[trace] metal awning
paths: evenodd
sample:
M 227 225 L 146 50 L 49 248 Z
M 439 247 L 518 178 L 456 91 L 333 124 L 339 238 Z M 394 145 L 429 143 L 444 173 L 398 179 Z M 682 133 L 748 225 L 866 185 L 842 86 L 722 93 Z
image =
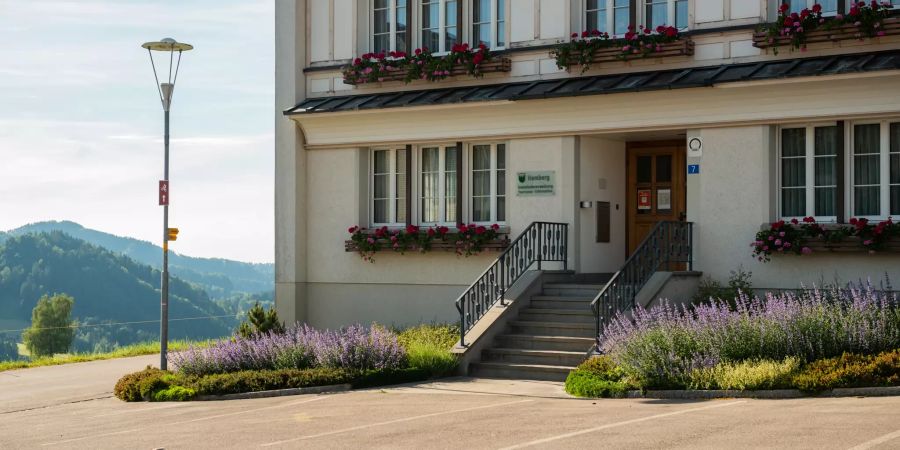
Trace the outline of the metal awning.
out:
M 891 51 L 864 53 L 735 64 L 571 78 L 460 87 L 314 98 L 307 99 L 298 105 L 285 111 L 284 115 L 355 111 L 391 108 L 490 101 L 509 101 L 673 89 L 705 87 L 726 83 L 756 81 L 784 78 L 818 76 L 900 69 L 900 49 Z

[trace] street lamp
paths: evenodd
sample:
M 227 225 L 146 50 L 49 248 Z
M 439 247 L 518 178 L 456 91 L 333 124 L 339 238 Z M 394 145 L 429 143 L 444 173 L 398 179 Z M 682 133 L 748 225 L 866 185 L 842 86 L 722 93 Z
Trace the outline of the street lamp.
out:
M 168 313 L 168 286 L 169 282 L 168 265 L 168 243 L 177 233 L 177 229 L 170 230 L 168 226 L 168 207 L 170 198 L 169 179 L 169 115 L 172 98 L 182 53 L 193 49 L 192 45 L 178 42 L 171 38 L 166 38 L 156 42 L 146 42 L 141 46 L 148 51 L 161 102 L 164 110 L 164 177 L 159 184 L 159 204 L 164 207 L 163 228 L 163 263 L 161 279 L 160 343 L 161 347 L 160 362 L 160 370 L 167 370 Z M 168 53 L 168 77 L 166 82 L 160 83 L 153 55 L 153 51 Z M 177 51 L 177 61 L 174 57 Z

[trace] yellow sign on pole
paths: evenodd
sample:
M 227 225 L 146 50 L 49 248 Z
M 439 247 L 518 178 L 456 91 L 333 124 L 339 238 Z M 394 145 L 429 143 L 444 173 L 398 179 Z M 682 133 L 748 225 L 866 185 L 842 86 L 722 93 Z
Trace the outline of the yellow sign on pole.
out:
M 170 241 L 176 241 L 179 230 L 178 228 L 168 228 L 167 231 L 167 240 Z

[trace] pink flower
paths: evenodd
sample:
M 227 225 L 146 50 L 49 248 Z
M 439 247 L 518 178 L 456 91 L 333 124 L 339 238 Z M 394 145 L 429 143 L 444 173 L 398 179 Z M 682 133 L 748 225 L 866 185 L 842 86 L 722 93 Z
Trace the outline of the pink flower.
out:
M 370 237 L 366 239 L 369 244 L 373 244 L 375 243 L 375 239 L 371 237 Z
M 801 253 L 804 254 L 811 254 L 813 250 L 808 247 L 804 247 L 801 249 Z
M 782 241 L 779 239 L 778 239 L 774 241 L 775 245 L 780 247 L 781 245 L 782 247 Z

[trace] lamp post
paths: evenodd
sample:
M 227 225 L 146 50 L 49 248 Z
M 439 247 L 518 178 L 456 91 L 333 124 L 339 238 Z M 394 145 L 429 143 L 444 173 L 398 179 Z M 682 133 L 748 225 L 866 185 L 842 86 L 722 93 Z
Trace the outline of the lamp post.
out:
M 169 113 L 182 53 L 193 49 L 192 45 L 178 42 L 170 38 L 166 38 L 159 41 L 143 43 L 142 47 L 147 49 L 164 112 L 164 176 L 159 185 L 159 204 L 164 207 L 163 218 L 163 261 L 161 277 L 160 318 L 160 370 L 167 370 L 168 313 L 168 286 L 169 282 L 168 265 L 168 244 L 171 232 L 168 226 L 168 207 L 170 198 L 169 179 Z M 160 83 L 153 55 L 154 51 L 168 54 L 168 74 L 166 82 Z M 177 51 L 177 61 L 174 57 Z M 178 230 L 173 229 L 176 235 Z

